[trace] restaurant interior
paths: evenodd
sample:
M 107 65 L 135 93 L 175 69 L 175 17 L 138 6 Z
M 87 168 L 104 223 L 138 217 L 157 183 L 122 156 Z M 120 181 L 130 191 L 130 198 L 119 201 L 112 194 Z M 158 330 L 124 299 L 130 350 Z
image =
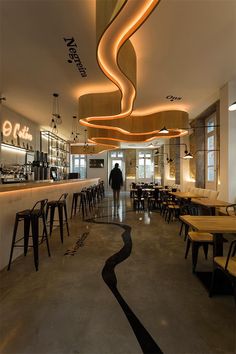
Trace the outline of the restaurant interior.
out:
M 236 354 L 236 45 L 236 0 L 230 0 L 26 0 L 0 0 L 0 7 L 0 251 L 0 354 Z

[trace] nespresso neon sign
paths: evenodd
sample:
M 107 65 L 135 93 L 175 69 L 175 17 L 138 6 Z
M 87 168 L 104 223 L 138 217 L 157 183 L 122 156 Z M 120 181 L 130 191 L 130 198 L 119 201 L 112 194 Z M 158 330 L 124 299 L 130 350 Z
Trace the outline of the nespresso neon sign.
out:
M 29 133 L 29 127 L 27 126 L 23 126 L 23 127 L 18 123 L 12 124 L 10 121 L 6 120 L 3 124 L 3 136 L 8 137 L 12 135 L 16 140 L 18 137 L 22 139 L 32 141 L 33 137 L 32 134 Z

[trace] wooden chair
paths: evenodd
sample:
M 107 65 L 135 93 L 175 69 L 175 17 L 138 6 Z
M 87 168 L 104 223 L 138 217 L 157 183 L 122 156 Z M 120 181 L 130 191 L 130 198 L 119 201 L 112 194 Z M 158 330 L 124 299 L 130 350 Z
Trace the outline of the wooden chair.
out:
M 152 193 L 148 196 L 148 208 L 151 210 L 157 208 L 161 207 L 160 206 L 160 193 L 158 189 L 153 189 Z
M 169 198 L 169 200 L 167 202 L 166 210 L 166 214 L 165 221 L 167 221 L 169 223 L 175 219 L 175 218 L 178 219 L 180 215 L 180 205 L 178 200 L 172 197 L 173 198 Z
M 236 250 L 236 240 L 235 240 L 231 242 L 227 257 L 221 256 L 214 257 L 213 264 L 213 271 L 212 275 L 211 286 L 209 295 L 210 297 L 213 295 L 215 282 L 215 274 L 217 270 L 219 270 L 223 272 L 229 279 L 233 287 L 234 296 L 235 302 L 236 304 L 236 257 L 232 256 L 235 254 Z
M 135 193 L 135 195 L 133 199 L 133 209 L 135 210 L 139 210 L 141 207 L 144 211 L 144 200 L 143 191 L 141 187 L 139 187 Z
M 208 247 L 209 245 L 213 245 L 213 234 L 204 232 L 200 232 L 190 231 L 187 235 L 187 242 L 186 247 L 185 258 L 186 260 L 190 247 L 191 244 L 192 246 L 192 272 L 195 273 L 196 265 L 197 265 L 198 255 L 199 248 L 202 246 L 204 251 L 205 257 L 207 260 L 208 251 Z
M 236 215 L 236 204 L 230 204 L 232 205 L 228 205 L 226 208 L 226 211 L 227 215 L 232 216 L 232 215 Z

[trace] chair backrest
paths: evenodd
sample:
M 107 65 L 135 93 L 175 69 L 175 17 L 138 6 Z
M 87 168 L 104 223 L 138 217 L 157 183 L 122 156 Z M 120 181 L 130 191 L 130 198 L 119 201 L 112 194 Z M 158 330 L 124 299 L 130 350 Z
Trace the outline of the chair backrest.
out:
M 228 215 L 234 215 L 232 214 L 236 215 L 236 204 L 232 204 L 226 207 L 226 211 Z
M 193 205 L 191 204 L 188 206 L 189 214 L 195 216 L 199 215 L 199 207 L 197 205 Z
M 153 197 L 156 199 L 160 198 L 160 193 L 159 188 L 158 190 L 157 188 L 153 190 Z
M 37 210 L 37 215 L 39 216 L 43 214 L 45 210 L 46 204 L 47 206 L 48 199 L 42 199 L 44 200 L 40 200 L 36 202 L 30 212 L 32 214 L 36 212 Z
M 143 195 L 143 191 L 141 187 L 138 187 L 136 193 L 137 198 L 141 198 Z
M 68 193 L 63 193 L 58 200 L 59 201 L 65 201 L 68 195 Z

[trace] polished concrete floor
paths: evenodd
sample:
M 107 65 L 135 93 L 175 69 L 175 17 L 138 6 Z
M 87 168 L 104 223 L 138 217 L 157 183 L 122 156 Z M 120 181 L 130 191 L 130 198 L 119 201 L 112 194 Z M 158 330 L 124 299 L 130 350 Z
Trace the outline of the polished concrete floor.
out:
M 60 243 L 58 229 L 54 230 L 50 242 L 52 257 L 48 258 L 44 243 L 40 248 L 40 263 L 38 273 L 34 270 L 32 253 L 13 262 L 11 271 L 0 271 L 0 354 L 152 354 L 156 353 L 175 354 L 231 354 L 236 352 L 236 316 L 233 297 L 229 295 L 219 295 L 209 298 L 205 288 L 198 278 L 191 271 L 191 257 L 184 259 L 185 244 L 183 238 L 178 236 L 179 224 L 176 220 L 170 224 L 165 223 L 158 212 L 136 212 L 132 210 L 129 196 L 124 193 L 119 209 L 113 207 L 111 196 L 108 195 L 93 213 L 94 218 L 84 222 L 78 213 L 70 222 L 70 237 L 65 236 L 64 244 Z M 208 261 L 204 260 L 201 252 L 197 270 L 208 271 L 211 267 L 211 252 Z

